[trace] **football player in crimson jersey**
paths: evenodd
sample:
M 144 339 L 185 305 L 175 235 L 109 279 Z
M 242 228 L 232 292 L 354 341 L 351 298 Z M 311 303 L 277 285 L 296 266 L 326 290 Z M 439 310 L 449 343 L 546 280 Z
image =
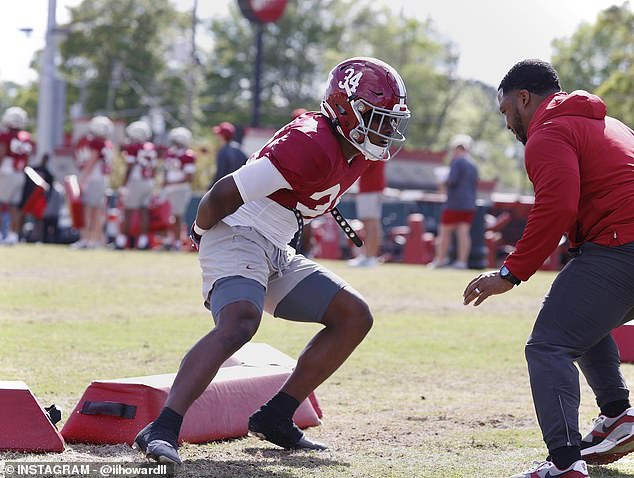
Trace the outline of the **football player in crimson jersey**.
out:
M 146 249 L 149 244 L 147 233 L 149 225 L 148 208 L 155 185 L 155 175 L 157 163 L 157 153 L 154 143 L 147 141 L 151 138 L 152 132 L 148 124 L 143 121 L 134 121 L 125 129 L 128 137 L 128 142 L 122 146 L 121 152 L 126 164 L 126 171 L 123 186 L 120 190 L 125 211 L 124 218 L 120 234 L 116 238 L 115 242 L 117 249 L 123 249 L 127 246 L 130 235 L 130 221 L 132 214 L 135 210 L 139 212 L 139 234 L 136 244 L 137 249 Z
M 34 149 L 34 145 L 29 132 L 24 130 L 28 119 L 27 113 L 21 107 L 10 107 L 2 115 L 2 125 L 4 130 L 0 132 L 0 207 L 7 207 L 10 215 L 10 222 L 9 229 L 3 241 L 4 244 L 12 245 L 18 242 L 22 218 L 18 207 L 25 181 L 24 170 Z
M 96 116 L 90 120 L 88 135 L 80 139 L 75 148 L 75 157 L 79 171 L 79 182 L 85 217 L 85 226 L 80 232 L 80 240 L 71 246 L 75 248 L 93 248 L 104 244 L 103 224 L 105 208 L 105 194 L 111 170 L 111 164 L 113 153 L 113 146 L 109 139 L 113 132 L 113 125 L 111 120 L 104 116 Z
M 180 250 L 182 220 L 191 199 L 191 185 L 195 171 L 196 154 L 189 147 L 192 141 L 192 133 L 184 127 L 178 127 L 171 130 L 168 134 L 169 147 L 166 152 L 164 163 L 165 175 L 163 189 L 171 205 L 171 213 L 174 219 L 172 227 L 164 241 L 164 247 L 168 250 Z
M 319 323 L 324 326 L 301 353 L 295 369 L 276 395 L 249 418 L 249 433 L 288 449 L 324 449 L 325 445 L 309 440 L 291 419 L 301 402 L 342 364 L 371 329 L 373 318 L 366 302 L 357 291 L 322 266 L 298 254 L 287 245 L 301 224 L 331 210 L 342 195 L 375 160 L 386 161 L 404 141 L 403 130 L 410 113 L 407 106 L 405 85 L 397 72 L 384 62 L 371 58 L 352 58 L 339 64 L 331 71 L 320 112 L 305 113 L 278 131 L 261 150 L 253 154 L 245 166 L 217 182 L 200 201 L 195 222 L 192 226 L 192 240 L 199 243 L 199 259 L 202 269 L 203 297 L 215 320 L 215 328 L 198 342 L 184 357 L 161 415 L 137 434 L 134 445 L 152 459 L 181 463 L 177 451 L 177 441 L 182 419 L 190 405 L 207 387 L 224 361 L 252 338 L 259 326 L 263 311 L 282 319 Z

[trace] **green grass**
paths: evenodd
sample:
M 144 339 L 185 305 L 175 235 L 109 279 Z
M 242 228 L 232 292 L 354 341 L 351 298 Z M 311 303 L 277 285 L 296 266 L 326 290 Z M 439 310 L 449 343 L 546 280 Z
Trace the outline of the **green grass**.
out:
M 461 294 L 476 271 L 428 270 L 424 267 L 389 264 L 370 270 L 351 269 L 342 262 L 323 262 L 368 298 L 376 319 L 372 332 L 340 370 L 316 391 L 325 413 L 322 426 L 308 430 L 312 437 L 330 443 L 330 451 L 315 454 L 286 452 L 250 438 L 183 447 L 184 464 L 178 476 L 309 478 L 326 477 L 506 477 L 527 467 L 533 461 L 544 457 L 545 451 L 534 415 L 522 347 L 554 274 L 541 273 L 507 294 L 490 299 L 478 308 L 462 306 Z M 65 247 L 23 245 L 0 249 L 0 361 L 3 380 L 24 380 L 43 404 L 58 403 L 68 415 L 91 380 L 175 372 L 185 351 L 213 325 L 201 302 L 199 265 L 195 254 L 180 254 L 102 251 L 75 251 Z M 295 358 L 319 326 L 281 321 L 267 316 L 253 341 L 265 342 Z M 29 456 L 12 453 L 0 454 L 0 459 L 141 461 L 127 446 L 68 445 L 64 454 Z M 634 477 L 634 460 L 626 458 L 609 467 L 593 467 L 592 477 Z M 584 430 L 596 412 L 591 393 L 582 380 L 581 424 Z M 624 375 L 634 384 L 634 366 L 623 365 Z

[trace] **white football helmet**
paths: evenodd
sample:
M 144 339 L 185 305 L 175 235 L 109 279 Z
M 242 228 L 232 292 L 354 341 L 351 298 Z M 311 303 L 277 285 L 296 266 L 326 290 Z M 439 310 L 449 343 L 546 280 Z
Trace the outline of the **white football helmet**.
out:
M 142 121 L 134 121 L 128 125 L 126 129 L 126 133 L 129 139 L 134 142 L 143 143 L 149 140 L 152 134 L 151 130 L 149 126 L 146 122 Z
M 104 138 L 108 138 L 113 134 L 114 128 L 112 121 L 108 117 L 104 116 L 97 116 L 92 118 L 89 124 L 89 132 L 93 135 L 97 137 Z
M 186 128 L 182 127 L 178 127 L 169 131 L 168 136 L 168 140 L 173 143 L 179 146 L 183 147 L 187 147 L 191 144 L 192 138 L 192 133 Z
M 20 107 L 15 106 L 13 107 L 9 107 L 4 113 L 2 117 L 2 125 L 7 128 L 22 130 L 26 127 L 28 116 L 25 110 Z

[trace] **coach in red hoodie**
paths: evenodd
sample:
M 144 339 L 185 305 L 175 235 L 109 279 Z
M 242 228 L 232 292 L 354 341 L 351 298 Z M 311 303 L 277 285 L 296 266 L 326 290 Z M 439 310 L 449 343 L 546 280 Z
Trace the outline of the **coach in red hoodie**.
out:
M 535 191 L 535 202 L 516 250 L 507 257 L 500 271 L 485 273 L 472 280 L 464 291 L 464 303 L 478 305 L 491 295 L 504 293 L 532 276 L 557 246 L 562 234 L 567 234 L 572 246 L 573 258 L 556 277 L 539 313 L 526 347 L 526 353 L 533 397 L 539 423 L 549 451 L 549 459 L 517 477 L 536 478 L 549 477 L 588 477 L 584 461 L 595 464 L 612 462 L 634 450 L 634 409 L 630 407 L 629 392 L 620 371 L 619 351 L 609 332 L 634 317 L 634 132 L 620 121 L 606 115 L 606 106 L 600 98 L 584 91 L 562 92 L 556 72 L 550 64 L 539 60 L 525 60 L 512 67 L 498 88 L 499 111 L 505 116 L 507 127 L 525 147 L 525 166 Z M 576 360 L 595 394 L 600 413 L 592 431 L 582 438 L 578 428 L 579 384 Z

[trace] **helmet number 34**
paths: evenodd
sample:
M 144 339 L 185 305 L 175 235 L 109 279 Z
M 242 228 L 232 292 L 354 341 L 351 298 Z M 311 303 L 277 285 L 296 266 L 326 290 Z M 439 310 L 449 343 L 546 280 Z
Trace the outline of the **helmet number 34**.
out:
M 338 86 L 346 91 L 348 96 L 352 96 L 356 91 L 359 85 L 361 79 L 363 75 L 363 72 L 359 72 L 355 74 L 355 69 L 349 68 L 345 71 L 346 75 L 342 81 L 339 81 Z

